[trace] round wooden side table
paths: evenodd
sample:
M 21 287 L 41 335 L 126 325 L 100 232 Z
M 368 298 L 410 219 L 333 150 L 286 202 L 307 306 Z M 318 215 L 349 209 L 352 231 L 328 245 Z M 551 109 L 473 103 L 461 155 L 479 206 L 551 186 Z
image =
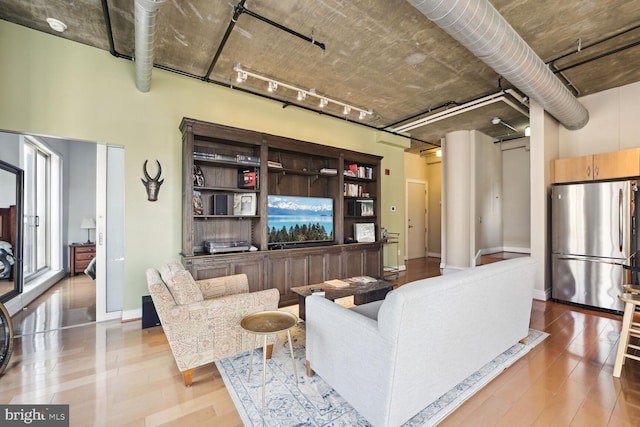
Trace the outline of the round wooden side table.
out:
M 263 335 L 263 364 L 262 387 L 262 413 L 264 416 L 265 396 L 266 370 L 267 338 L 270 335 L 274 335 L 286 331 L 293 367 L 296 383 L 298 383 L 298 378 L 292 346 L 290 331 L 296 324 L 298 319 L 294 314 L 283 311 L 264 311 L 251 314 L 244 317 L 241 321 L 241 327 L 245 330 L 254 334 L 254 341 L 251 349 L 248 374 L 247 381 L 250 381 L 254 351 L 257 335 Z

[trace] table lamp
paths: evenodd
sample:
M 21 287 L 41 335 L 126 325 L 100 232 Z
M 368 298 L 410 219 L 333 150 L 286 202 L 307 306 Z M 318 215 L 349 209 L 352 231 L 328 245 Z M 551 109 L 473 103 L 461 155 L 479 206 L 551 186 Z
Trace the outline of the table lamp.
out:
M 84 218 L 82 221 L 80 228 L 83 229 L 87 229 L 88 237 L 87 243 L 86 241 L 85 244 L 91 244 L 90 237 L 90 230 L 96 228 L 96 224 L 94 219 L 92 218 Z

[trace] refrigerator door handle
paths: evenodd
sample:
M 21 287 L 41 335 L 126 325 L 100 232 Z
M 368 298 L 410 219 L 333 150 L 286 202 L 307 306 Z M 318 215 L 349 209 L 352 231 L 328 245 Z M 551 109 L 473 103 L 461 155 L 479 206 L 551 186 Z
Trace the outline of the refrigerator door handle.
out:
M 619 188 L 619 224 L 618 222 L 619 230 L 619 248 L 622 253 L 623 249 L 623 190 Z
M 592 262 L 615 265 L 623 265 L 625 260 L 617 259 L 607 259 L 594 257 L 584 256 L 566 256 L 558 255 L 557 258 L 559 260 L 569 260 L 573 261 Z

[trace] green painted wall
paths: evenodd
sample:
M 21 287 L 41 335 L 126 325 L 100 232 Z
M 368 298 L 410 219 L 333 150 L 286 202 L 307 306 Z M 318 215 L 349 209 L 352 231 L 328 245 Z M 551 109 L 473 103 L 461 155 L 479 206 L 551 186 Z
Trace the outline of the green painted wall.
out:
M 404 148 L 409 145 L 406 139 L 296 108 L 282 108 L 282 104 L 160 70 L 154 70 L 150 93 L 141 93 L 134 86 L 134 63 L 113 57 L 107 52 L 28 29 L 0 20 L 0 129 L 120 145 L 125 147 L 125 179 L 128 184 L 125 195 L 125 311 L 140 308 L 140 296 L 147 293 L 144 271 L 151 266 L 157 266 L 164 260 L 177 257 L 181 247 L 181 137 L 178 126 L 183 116 L 270 133 L 384 156 L 382 166 L 391 172 L 382 179 L 383 204 L 382 225 L 395 230 L 404 230 L 404 192 L 396 190 L 404 187 Z M 148 202 L 140 180 L 144 159 L 158 159 L 163 167 L 164 182 L 157 203 Z M 397 207 L 396 212 L 389 212 L 392 205 Z

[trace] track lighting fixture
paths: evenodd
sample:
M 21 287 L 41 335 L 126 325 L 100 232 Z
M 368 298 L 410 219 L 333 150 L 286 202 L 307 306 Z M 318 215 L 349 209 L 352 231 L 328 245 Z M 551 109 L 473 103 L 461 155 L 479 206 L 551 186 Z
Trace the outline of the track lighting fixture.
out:
M 348 115 L 353 110 L 358 112 L 358 118 L 363 121 L 369 115 L 373 115 L 373 109 L 365 109 L 356 107 L 318 94 L 314 88 L 307 90 L 290 85 L 285 83 L 279 82 L 267 77 L 261 76 L 252 72 L 247 71 L 242 68 L 241 64 L 235 64 L 233 69 L 237 74 L 237 82 L 240 83 L 246 81 L 248 76 L 261 80 L 268 83 L 268 92 L 274 92 L 280 86 L 291 90 L 297 92 L 297 101 L 303 101 L 308 96 L 319 99 L 319 107 L 323 108 L 330 104 L 329 103 L 344 107 L 343 108 L 343 114 Z
M 247 77 L 247 73 L 241 70 L 237 71 L 237 82 L 240 83 L 246 81 Z
M 494 117 L 493 119 L 492 117 L 491 123 L 495 125 L 501 124 L 510 129 L 514 131 L 514 132 L 518 132 L 518 130 L 504 121 L 498 117 Z

